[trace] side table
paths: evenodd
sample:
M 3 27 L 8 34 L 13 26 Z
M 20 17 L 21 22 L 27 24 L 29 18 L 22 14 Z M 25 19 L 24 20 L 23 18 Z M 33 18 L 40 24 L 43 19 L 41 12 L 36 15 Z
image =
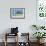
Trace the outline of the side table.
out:
M 11 38 L 9 37 L 11 36 L 16 36 L 17 39 L 14 40 L 17 40 L 16 45 L 14 46 L 18 46 L 18 37 L 18 33 L 13 34 L 7 33 L 5 35 L 5 46 L 7 46 L 8 42 L 7 43 L 7 38 Z M 10 36 L 8 37 L 6 36 Z

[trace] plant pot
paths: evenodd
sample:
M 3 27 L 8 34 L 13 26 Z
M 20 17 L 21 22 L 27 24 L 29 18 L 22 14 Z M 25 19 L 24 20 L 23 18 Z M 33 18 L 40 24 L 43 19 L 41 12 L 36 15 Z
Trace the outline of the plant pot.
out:
M 40 43 L 44 43 L 44 40 L 46 39 L 40 39 Z
M 39 39 L 36 41 L 40 44 L 43 43 L 45 39 Z

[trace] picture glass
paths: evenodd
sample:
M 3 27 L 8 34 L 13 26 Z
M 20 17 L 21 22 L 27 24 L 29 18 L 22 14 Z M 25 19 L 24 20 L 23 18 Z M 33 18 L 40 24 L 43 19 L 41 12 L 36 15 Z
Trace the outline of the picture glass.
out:
M 39 17 L 40 18 L 46 18 L 46 0 L 37 0 L 37 14 Z
M 36 20 L 37 25 L 46 25 L 46 0 L 37 0 L 37 4 L 36 5 L 37 9 Z
M 10 8 L 10 17 L 14 19 L 17 18 L 15 19 L 20 18 L 25 18 L 25 8 Z

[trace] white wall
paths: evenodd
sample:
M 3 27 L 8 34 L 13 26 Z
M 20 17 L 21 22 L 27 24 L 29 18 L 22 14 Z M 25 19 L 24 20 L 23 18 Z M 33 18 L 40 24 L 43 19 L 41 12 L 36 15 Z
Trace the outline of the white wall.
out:
M 19 27 L 19 31 L 22 32 L 29 32 L 32 37 L 32 32 L 33 32 L 30 26 L 33 24 L 36 24 L 36 0 L 0 0 L 0 34 L 4 33 L 6 30 L 12 27 L 17 27 L 15 26 Z M 10 19 L 10 8 L 25 8 L 25 19 Z M 8 32 L 8 31 L 7 30 L 7 32 Z

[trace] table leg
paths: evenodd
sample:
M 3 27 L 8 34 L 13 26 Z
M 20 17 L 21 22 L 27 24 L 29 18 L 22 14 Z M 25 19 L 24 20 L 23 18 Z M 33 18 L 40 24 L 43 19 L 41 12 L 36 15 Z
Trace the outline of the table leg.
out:
M 7 35 L 5 33 L 5 46 L 7 46 Z

